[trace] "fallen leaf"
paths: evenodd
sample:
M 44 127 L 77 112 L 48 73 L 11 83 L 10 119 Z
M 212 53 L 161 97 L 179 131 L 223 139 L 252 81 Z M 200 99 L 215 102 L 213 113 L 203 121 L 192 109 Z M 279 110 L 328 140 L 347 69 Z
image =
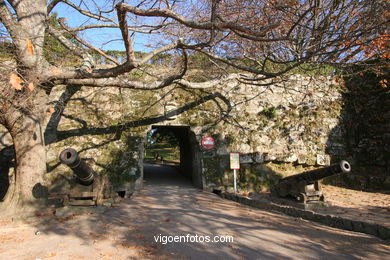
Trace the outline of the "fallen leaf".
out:
M 33 83 L 31 82 L 30 82 L 27 87 L 27 88 L 31 93 L 35 88 L 35 87 Z
M 23 80 L 15 73 L 12 73 L 10 76 L 10 81 L 9 81 L 12 87 L 16 89 L 17 90 L 21 90 L 23 88 L 22 84 Z
M 47 109 L 47 113 L 49 116 L 55 112 L 55 109 L 52 107 L 51 107 Z

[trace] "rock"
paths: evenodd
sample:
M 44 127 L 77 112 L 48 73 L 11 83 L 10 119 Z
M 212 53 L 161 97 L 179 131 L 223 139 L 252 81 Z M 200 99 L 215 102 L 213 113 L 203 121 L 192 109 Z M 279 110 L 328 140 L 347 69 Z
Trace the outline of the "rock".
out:
M 298 154 L 298 159 L 297 160 L 298 164 L 305 164 L 307 160 L 307 159 L 304 155 L 300 154 L 299 156 Z
M 245 144 L 242 144 L 238 145 L 237 149 L 238 149 L 237 151 L 241 153 L 250 153 L 251 151 L 251 146 L 247 144 L 243 143 Z
M 277 157 L 273 155 L 266 153 L 264 157 L 264 162 L 266 162 L 275 161 Z
M 298 156 L 295 154 L 289 154 L 283 158 L 283 162 L 290 163 L 296 162 L 298 160 Z
M 264 163 L 264 154 L 259 152 L 258 152 L 254 154 L 254 161 L 257 163 Z

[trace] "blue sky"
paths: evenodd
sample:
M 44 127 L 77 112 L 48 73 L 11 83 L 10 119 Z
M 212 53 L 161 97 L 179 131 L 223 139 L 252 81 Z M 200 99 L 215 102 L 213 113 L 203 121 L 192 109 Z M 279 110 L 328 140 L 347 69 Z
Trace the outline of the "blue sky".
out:
M 103 28 L 101 29 L 93 29 L 82 32 L 82 38 L 86 40 L 89 43 L 95 46 L 104 50 L 124 50 L 123 42 L 121 39 L 121 34 L 119 28 Z M 71 7 L 60 3 L 55 8 L 53 11 L 58 13 L 58 17 L 62 17 L 66 18 L 66 24 L 70 27 L 77 27 L 81 25 L 91 24 L 92 23 L 94 24 L 99 23 L 95 20 L 82 15 Z M 148 43 L 150 40 L 146 35 L 140 34 L 136 34 L 133 40 L 134 47 L 135 51 L 145 51 L 149 49 L 143 45 Z M 113 14 L 117 14 L 114 11 Z

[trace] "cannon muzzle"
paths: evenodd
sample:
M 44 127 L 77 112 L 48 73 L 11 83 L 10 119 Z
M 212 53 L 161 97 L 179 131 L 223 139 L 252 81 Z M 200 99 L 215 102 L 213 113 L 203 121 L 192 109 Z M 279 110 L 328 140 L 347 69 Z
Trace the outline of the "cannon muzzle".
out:
M 88 164 L 81 160 L 76 150 L 72 148 L 68 148 L 63 150 L 60 154 L 59 158 L 61 162 L 71 168 L 73 172 L 74 172 L 76 176 L 78 181 L 82 184 L 87 186 L 92 184 L 94 180 L 94 178 L 96 174 Z
M 351 166 L 347 161 L 343 160 L 342 160 L 339 165 L 341 170 L 341 172 L 345 173 L 349 173 L 351 170 Z

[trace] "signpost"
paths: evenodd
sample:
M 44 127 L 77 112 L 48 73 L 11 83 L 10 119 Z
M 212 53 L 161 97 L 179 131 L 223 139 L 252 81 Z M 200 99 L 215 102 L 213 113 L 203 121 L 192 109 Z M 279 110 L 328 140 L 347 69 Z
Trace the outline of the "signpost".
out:
M 201 141 L 201 146 L 206 150 L 210 150 L 214 148 L 215 146 L 215 141 L 211 136 L 208 136 L 204 137 Z
M 230 155 L 230 169 L 232 169 L 234 173 L 234 193 L 238 192 L 237 191 L 237 180 L 236 182 L 237 177 L 236 170 L 239 170 L 240 168 L 240 158 L 239 160 L 240 155 L 239 153 L 235 153 L 231 152 Z

